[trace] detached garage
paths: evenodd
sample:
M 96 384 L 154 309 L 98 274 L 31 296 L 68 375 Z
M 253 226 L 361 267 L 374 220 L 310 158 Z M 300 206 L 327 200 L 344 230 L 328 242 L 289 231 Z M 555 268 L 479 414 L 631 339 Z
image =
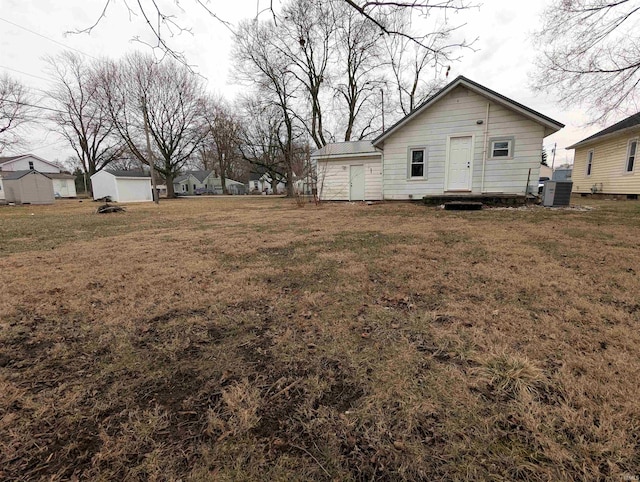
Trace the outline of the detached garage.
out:
M 330 144 L 313 153 L 312 157 L 317 164 L 318 186 L 319 199 L 326 201 L 351 201 L 382 200 L 382 152 L 374 147 L 370 141 L 359 141 Z
M 4 187 L 6 202 L 20 204 L 54 204 L 54 192 L 52 179 L 45 174 L 39 172 L 34 170 L 23 170 L 3 174 L 2 181 Z
M 110 170 L 106 169 L 98 172 L 91 177 L 94 199 L 101 199 L 108 196 L 112 201 L 119 202 L 136 202 L 153 201 L 152 195 L 151 179 L 149 174 L 138 171 L 128 171 Z

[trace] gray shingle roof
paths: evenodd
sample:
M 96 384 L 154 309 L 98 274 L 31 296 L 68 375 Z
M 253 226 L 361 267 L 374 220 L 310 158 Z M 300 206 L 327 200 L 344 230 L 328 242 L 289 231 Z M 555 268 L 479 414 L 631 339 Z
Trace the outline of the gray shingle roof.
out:
M 374 147 L 371 141 L 365 140 L 363 141 L 358 141 L 334 143 L 328 144 L 312 153 L 311 157 L 326 157 L 331 156 L 331 157 L 355 155 L 368 154 L 378 154 L 381 152 Z
M 33 170 L 22 170 L 20 171 L 13 171 L 2 175 L 2 179 L 5 180 L 16 180 L 21 178 L 31 173 L 35 173 L 40 174 L 46 177 L 50 177 L 48 173 L 43 173 Z
M 175 183 L 179 183 L 187 179 L 191 175 L 195 177 L 202 184 L 208 176 L 212 173 L 212 171 L 202 170 L 198 170 L 196 171 L 188 171 L 183 174 L 175 178 L 173 182 Z
M 567 147 L 567 149 L 572 149 L 578 146 L 586 144 L 597 139 L 611 134 L 640 125 L 640 113 L 636 113 L 611 126 L 604 129 L 578 142 L 571 146 Z
M 140 171 L 136 171 L 130 170 L 132 171 L 123 170 L 105 169 L 105 171 L 117 177 L 133 177 L 146 178 L 150 178 L 150 174 Z
M 75 179 L 75 176 L 70 174 L 64 173 L 46 173 L 46 176 L 50 177 L 52 179 Z

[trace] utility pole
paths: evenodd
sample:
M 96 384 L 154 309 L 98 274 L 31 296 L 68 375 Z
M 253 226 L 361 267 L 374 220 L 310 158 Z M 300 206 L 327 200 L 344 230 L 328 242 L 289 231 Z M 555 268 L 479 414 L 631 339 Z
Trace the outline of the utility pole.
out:
M 153 201 L 157 204 L 159 204 L 159 198 L 156 186 L 156 182 L 154 165 L 153 158 L 150 141 L 148 114 L 146 103 L 145 99 L 142 99 L 142 103 L 144 122 L 144 127 L 146 139 L 147 160 L 149 164 L 152 187 L 152 195 Z
M 384 99 L 384 89 L 382 88 L 379 90 L 381 91 L 382 109 L 382 130 L 384 133 L 385 129 L 385 122 Z

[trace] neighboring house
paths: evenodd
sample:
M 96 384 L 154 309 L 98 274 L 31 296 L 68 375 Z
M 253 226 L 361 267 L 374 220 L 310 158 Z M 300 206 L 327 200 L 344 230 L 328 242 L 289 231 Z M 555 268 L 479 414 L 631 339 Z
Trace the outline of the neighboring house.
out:
M 228 194 L 234 195 L 238 195 L 245 194 L 246 190 L 246 185 L 238 181 L 231 179 L 225 179 L 225 183 L 227 190 Z M 222 183 L 221 178 L 217 177 L 218 178 L 209 178 L 212 183 L 215 194 L 223 194 Z
M 575 150 L 572 178 L 573 183 L 573 192 L 580 193 L 598 193 L 614 195 L 625 195 L 635 199 L 640 193 L 640 168 L 638 164 L 637 157 L 640 146 L 640 112 L 566 148 Z
M 6 173 L 10 172 L 34 170 L 42 173 L 53 174 L 61 174 L 61 169 L 56 165 L 37 156 L 29 154 L 14 156 L 0 157 L 0 200 L 5 199 L 5 193 L 6 189 L 3 185 L 3 177 L 6 178 Z M 53 179 L 53 189 L 61 192 L 62 183 L 58 183 L 57 179 Z M 75 185 L 73 185 L 73 196 L 68 197 L 75 197 Z M 43 195 L 48 196 L 48 192 Z M 73 176 L 69 175 L 73 180 Z
M 543 139 L 561 129 L 564 125 L 477 83 L 460 76 L 442 89 L 374 140 L 329 144 L 313 153 L 312 157 L 317 163 L 318 195 L 325 200 L 404 200 L 428 197 L 501 195 L 522 196 L 537 192 Z
M 255 172 L 250 172 L 249 188 L 249 192 L 257 192 L 269 194 L 274 194 L 272 179 L 272 176 L 266 171 L 260 169 Z M 277 180 L 275 195 L 276 194 L 283 194 L 286 190 L 286 183 L 281 180 Z
M 112 201 L 119 202 L 134 202 L 153 201 L 150 174 L 138 171 L 124 171 L 118 170 L 104 169 L 91 176 L 94 199 L 101 199 L 108 196 Z
M 213 187 L 211 178 L 213 177 L 213 171 L 202 170 L 198 171 L 189 171 L 184 174 L 177 177 L 173 181 L 175 193 L 187 195 L 195 195 L 197 190 L 213 191 Z
M 191 195 L 206 193 L 213 194 L 223 194 L 221 177 L 215 177 L 215 171 L 199 170 L 201 171 L 189 171 L 182 175 L 174 178 L 174 192 L 178 194 Z M 226 188 L 230 194 L 244 194 L 245 187 L 243 183 L 230 179 L 225 179 Z
M 3 173 L 3 186 L 5 193 L 5 199 L 7 203 L 26 204 L 52 204 L 54 201 L 54 193 L 52 180 L 50 174 L 46 174 L 33 170 L 21 170 Z
M 573 165 L 562 165 L 555 169 L 553 173 L 552 180 L 557 181 L 572 181 Z
M 0 157 L 0 171 L 14 171 L 35 170 L 44 173 L 60 173 L 61 169 L 56 165 L 37 156 L 30 154 L 26 154 L 24 155 L 6 157 Z
M 56 198 L 73 198 L 77 197 L 75 182 L 75 176 L 65 173 L 59 172 L 61 173 L 47 173 L 47 176 L 51 178 L 53 183 L 53 187 L 54 193 Z

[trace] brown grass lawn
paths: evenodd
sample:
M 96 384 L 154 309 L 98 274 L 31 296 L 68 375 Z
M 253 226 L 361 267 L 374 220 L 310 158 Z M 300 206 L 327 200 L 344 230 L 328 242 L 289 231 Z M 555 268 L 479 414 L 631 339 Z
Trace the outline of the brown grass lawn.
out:
M 164 201 L 160 206 L 132 204 L 124 214 L 95 215 L 95 203 L 59 202 L 53 207 L 0 207 L 0 479 L 7 480 L 517 480 L 633 480 L 640 475 L 640 203 L 586 201 L 594 211 L 510 210 L 447 212 L 413 204 L 329 204 L 299 208 L 289 199 L 241 198 Z

